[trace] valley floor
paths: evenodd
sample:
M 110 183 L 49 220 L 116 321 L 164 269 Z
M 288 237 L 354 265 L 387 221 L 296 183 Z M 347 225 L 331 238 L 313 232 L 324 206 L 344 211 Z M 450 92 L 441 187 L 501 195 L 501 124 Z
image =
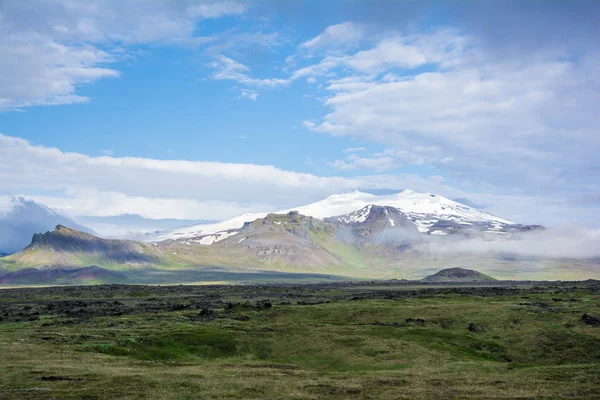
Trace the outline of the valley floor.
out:
M 553 283 L 501 283 L 475 286 L 446 284 L 430 285 L 395 282 L 377 283 L 341 283 L 228 286 L 142 286 L 113 285 L 0 290 L 0 399 L 113 399 L 421 399 L 484 398 L 507 399 L 565 398 L 580 399 L 600 398 L 600 302 L 600 281 Z

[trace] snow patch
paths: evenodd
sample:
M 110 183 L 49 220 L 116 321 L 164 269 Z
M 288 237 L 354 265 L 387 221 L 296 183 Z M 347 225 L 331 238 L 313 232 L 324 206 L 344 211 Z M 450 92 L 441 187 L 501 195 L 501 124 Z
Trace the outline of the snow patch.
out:
M 432 235 L 447 235 L 447 233 L 441 230 L 435 230 L 430 233 Z
M 228 231 L 224 232 L 218 232 L 214 234 L 205 236 L 198 240 L 192 240 L 192 242 L 198 243 L 204 245 L 211 245 L 227 238 L 235 235 L 239 233 L 238 231 Z

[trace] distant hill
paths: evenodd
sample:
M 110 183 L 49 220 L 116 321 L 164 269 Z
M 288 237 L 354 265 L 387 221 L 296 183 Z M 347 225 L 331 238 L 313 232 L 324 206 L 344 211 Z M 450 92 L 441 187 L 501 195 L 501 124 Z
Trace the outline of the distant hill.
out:
M 90 234 L 66 227 L 58 224 L 53 231 L 44 233 L 34 234 L 29 246 L 21 251 L 0 259 L 0 266 L 7 270 L 31 267 L 56 268 L 65 267 L 87 267 L 91 265 L 113 266 L 117 269 L 152 265 L 160 261 L 162 253 L 150 246 L 139 242 L 124 240 L 117 240 L 103 239 Z
M 443 269 L 435 274 L 428 276 L 422 279 L 422 281 L 429 282 L 484 282 L 495 281 L 496 279 L 484 274 L 474 270 L 459 268 L 451 268 L 447 269 Z

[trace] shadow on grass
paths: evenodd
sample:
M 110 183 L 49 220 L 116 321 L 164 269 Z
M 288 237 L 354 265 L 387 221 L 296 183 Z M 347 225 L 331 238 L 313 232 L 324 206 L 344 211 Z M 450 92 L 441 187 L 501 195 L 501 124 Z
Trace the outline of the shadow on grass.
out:
M 86 346 L 86 350 L 109 355 L 124 356 L 139 360 L 152 361 L 166 361 L 183 360 L 196 357 L 203 358 L 216 358 L 236 355 L 237 347 L 237 341 L 231 333 L 215 328 L 205 327 L 200 329 L 152 335 L 145 337 L 120 339 L 113 343 L 99 344 L 90 344 Z

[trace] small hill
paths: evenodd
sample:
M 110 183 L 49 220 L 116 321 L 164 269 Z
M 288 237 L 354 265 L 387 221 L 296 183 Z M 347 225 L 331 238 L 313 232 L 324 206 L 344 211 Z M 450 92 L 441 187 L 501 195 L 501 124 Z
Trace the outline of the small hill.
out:
M 114 266 L 119 267 L 140 266 L 153 264 L 160 260 L 161 252 L 151 246 L 138 242 L 126 240 L 112 240 L 99 238 L 90 234 L 69 228 L 62 225 L 57 225 L 54 231 L 41 234 L 34 234 L 30 245 L 21 251 L 0 259 L 0 268 L 4 263 L 5 269 L 10 270 L 10 265 L 17 265 L 23 267 L 37 268 L 86 267 L 90 265 L 96 265 L 104 267 Z
M 495 281 L 496 279 L 484 274 L 474 270 L 459 268 L 452 268 L 448 269 L 444 269 L 440 271 L 435 274 L 428 276 L 422 279 L 422 281 L 427 282 L 484 282 Z

